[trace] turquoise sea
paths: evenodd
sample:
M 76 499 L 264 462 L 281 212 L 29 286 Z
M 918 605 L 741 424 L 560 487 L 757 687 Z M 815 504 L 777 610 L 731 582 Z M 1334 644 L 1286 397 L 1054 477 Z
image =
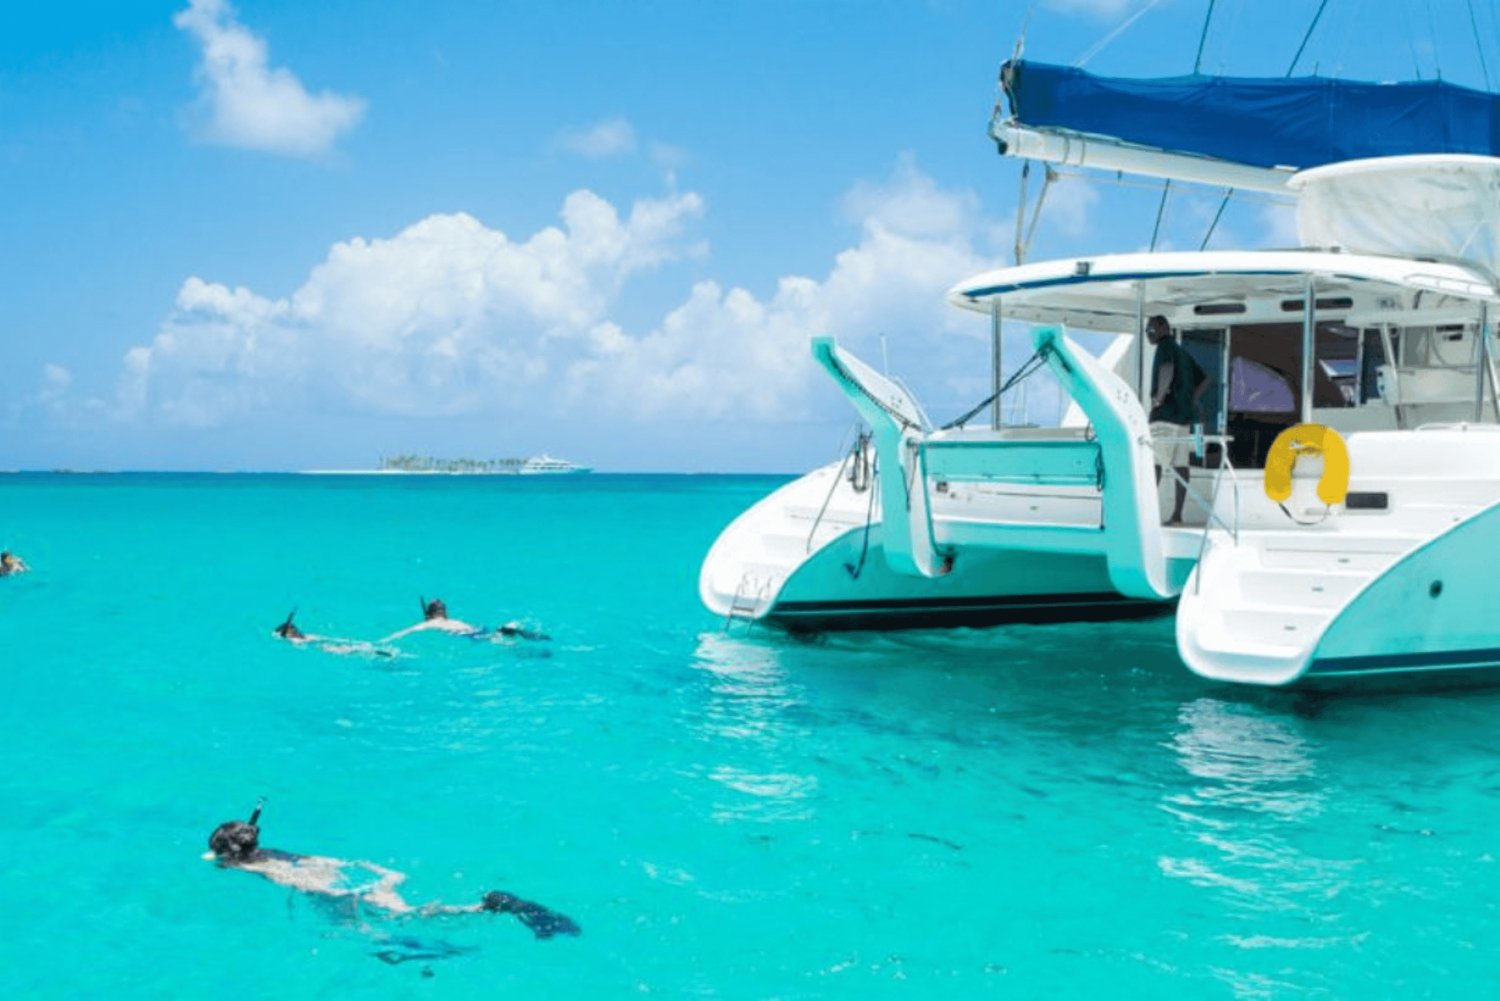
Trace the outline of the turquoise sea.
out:
M 22 554 L 34 572 L 0 581 L 6 679 L 0 702 L 0 996 L 9 997 L 582 997 L 869 998 L 1074 997 L 1294 998 L 1471 997 L 1500 983 L 1495 819 L 1500 802 L 1500 694 L 1495 691 L 1305 700 L 1207 686 L 1176 662 L 1169 619 L 1125 624 L 840 635 L 813 642 L 723 625 L 696 601 L 697 566 L 719 529 L 780 478 L 598 475 L 569 478 L 21 474 L 0 477 L 0 543 Z M 409 899 L 467 903 L 498 887 L 572 916 L 582 937 L 537 941 L 512 916 L 480 915 L 413 921 L 350 919 L 267 881 L 201 860 L 211 828 L 248 812 L 263 795 L 262 844 L 402 869 Z M 405 640 L 400 658 L 335 655 L 274 640 L 270 631 L 293 608 L 307 631 L 373 639 L 416 621 L 419 596 L 444 598 L 453 616 L 485 625 L 522 618 L 553 640 L 500 646 L 425 634 Z

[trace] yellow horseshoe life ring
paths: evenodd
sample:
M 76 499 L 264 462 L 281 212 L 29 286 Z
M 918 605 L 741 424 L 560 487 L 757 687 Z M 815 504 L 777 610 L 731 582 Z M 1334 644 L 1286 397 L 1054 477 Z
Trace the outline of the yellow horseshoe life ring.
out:
M 1323 424 L 1296 424 L 1283 430 L 1274 441 L 1266 460 L 1264 476 L 1264 486 L 1267 497 L 1281 504 L 1290 498 L 1292 490 L 1292 472 L 1299 455 L 1323 455 L 1323 470 L 1316 489 L 1318 497 L 1329 506 L 1343 502 L 1348 492 L 1350 468 L 1347 444 L 1336 431 Z

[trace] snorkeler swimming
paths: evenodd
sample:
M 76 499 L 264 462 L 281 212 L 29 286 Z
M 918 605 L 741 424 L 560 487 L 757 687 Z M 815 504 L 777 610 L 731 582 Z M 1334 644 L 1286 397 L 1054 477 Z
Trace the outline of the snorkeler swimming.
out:
M 296 626 L 294 620 L 297 609 L 293 609 L 282 623 L 273 629 L 273 635 L 296 645 L 306 645 L 324 652 L 345 655 L 362 655 L 388 658 L 398 656 L 396 650 L 361 640 L 324 636 L 305 633 Z
M 304 642 L 313 639 L 303 632 L 295 625 L 294 620 L 297 609 L 293 609 L 281 624 L 273 630 L 274 635 L 292 642 Z
M 260 800 L 247 821 L 230 820 L 218 825 L 209 838 L 210 853 L 204 857 L 224 867 L 254 872 L 278 884 L 326 898 L 362 903 L 394 917 L 419 917 L 482 912 L 514 914 L 538 939 L 581 934 L 581 929 L 570 918 L 498 890 L 485 893 L 479 903 L 464 905 L 433 903 L 412 906 L 395 889 L 407 878 L 403 874 L 365 861 L 351 862 L 328 857 L 298 854 L 260 847 L 258 822 L 265 801 Z
M 449 617 L 445 603 L 440 599 L 433 599 L 430 603 L 424 598 L 418 598 L 424 614 L 423 621 L 385 637 L 380 642 L 390 642 L 417 632 L 434 630 L 474 640 L 517 639 L 533 641 L 547 641 L 552 638 L 544 633 L 528 629 L 516 620 L 490 629 L 482 628 Z
M 2 551 L 0 555 L 0 576 L 9 576 L 26 572 L 30 570 L 29 566 L 21 559 L 9 551 Z
M 423 598 L 419 598 L 424 618 L 418 623 L 383 638 L 380 642 L 389 642 L 417 632 L 428 631 L 438 631 L 455 635 L 470 636 L 481 633 L 480 629 L 468 623 L 448 617 L 446 604 L 440 599 L 433 599 L 430 603 Z

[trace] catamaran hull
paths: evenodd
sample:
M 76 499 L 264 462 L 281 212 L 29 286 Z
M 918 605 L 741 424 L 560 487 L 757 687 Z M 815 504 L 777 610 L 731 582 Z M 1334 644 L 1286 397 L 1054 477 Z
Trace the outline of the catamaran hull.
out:
M 863 531 L 857 531 L 831 544 L 796 570 L 763 620 L 791 632 L 869 629 L 895 629 L 1129 619 L 1161 615 L 1171 611 L 1171 603 L 1126 598 L 1112 588 L 1103 556 L 1002 550 L 966 552 L 948 576 L 929 579 L 909 577 L 890 572 L 878 545 L 871 543 L 860 567 Z
M 1354 483 L 1365 497 L 1388 498 L 1388 508 L 1371 512 L 1343 512 L 1326 525 L 1277 530 L 1265 528 L 1244 530 L 1237 542 L 1217 534 L 1178 605 L 1177 634 L 1179 651 L 1192 671 L 1213 680 L 1278 688 L 1377 689 L 1481 684 L 1500 679 L 1500 627 L 1491 580 L 1500 550 L 1500 443 L 1491 429 L 1461 428 L 1351 436 L 1349 443 L 1355 468 L 1369 471 Z
M 864 629 L 899 629 L 1028 622 L 1093 621 L 1145 617 L 1170 612 L 1171 603 L 1127 598 L 1114 589 L 1102 554 L 971 547 L 960 552 L 949 573 L 929 578 L 893 571 L 883 548 L 878 498 L 872 503 L 870 483 L 855 490 L 844 464 L 833 463 L 783 486 L 741 514 L 720 534 L 700 570 L 700 596 L 707 609 L 730 620 L 755 621 L 794 632 Z
M 1494 592 L 1490 584 L 1500 552 L 1500 504 L 1488 508 L 1419 547 L 1366 587 L 1329 626 L 1299 682 L 1312 687 L 1368 686 L 1372 683 L 1480 683 L 1500 676 L 1500 619 L 1496 618 Z

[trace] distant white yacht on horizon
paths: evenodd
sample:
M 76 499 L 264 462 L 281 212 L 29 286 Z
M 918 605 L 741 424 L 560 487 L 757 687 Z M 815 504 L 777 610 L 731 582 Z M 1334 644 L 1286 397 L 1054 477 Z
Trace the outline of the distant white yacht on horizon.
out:
M 591 468 L 544 454 L 529 458 L 518 468 L 518 473 L 522 475 L 545 475 L 590 473 Z

